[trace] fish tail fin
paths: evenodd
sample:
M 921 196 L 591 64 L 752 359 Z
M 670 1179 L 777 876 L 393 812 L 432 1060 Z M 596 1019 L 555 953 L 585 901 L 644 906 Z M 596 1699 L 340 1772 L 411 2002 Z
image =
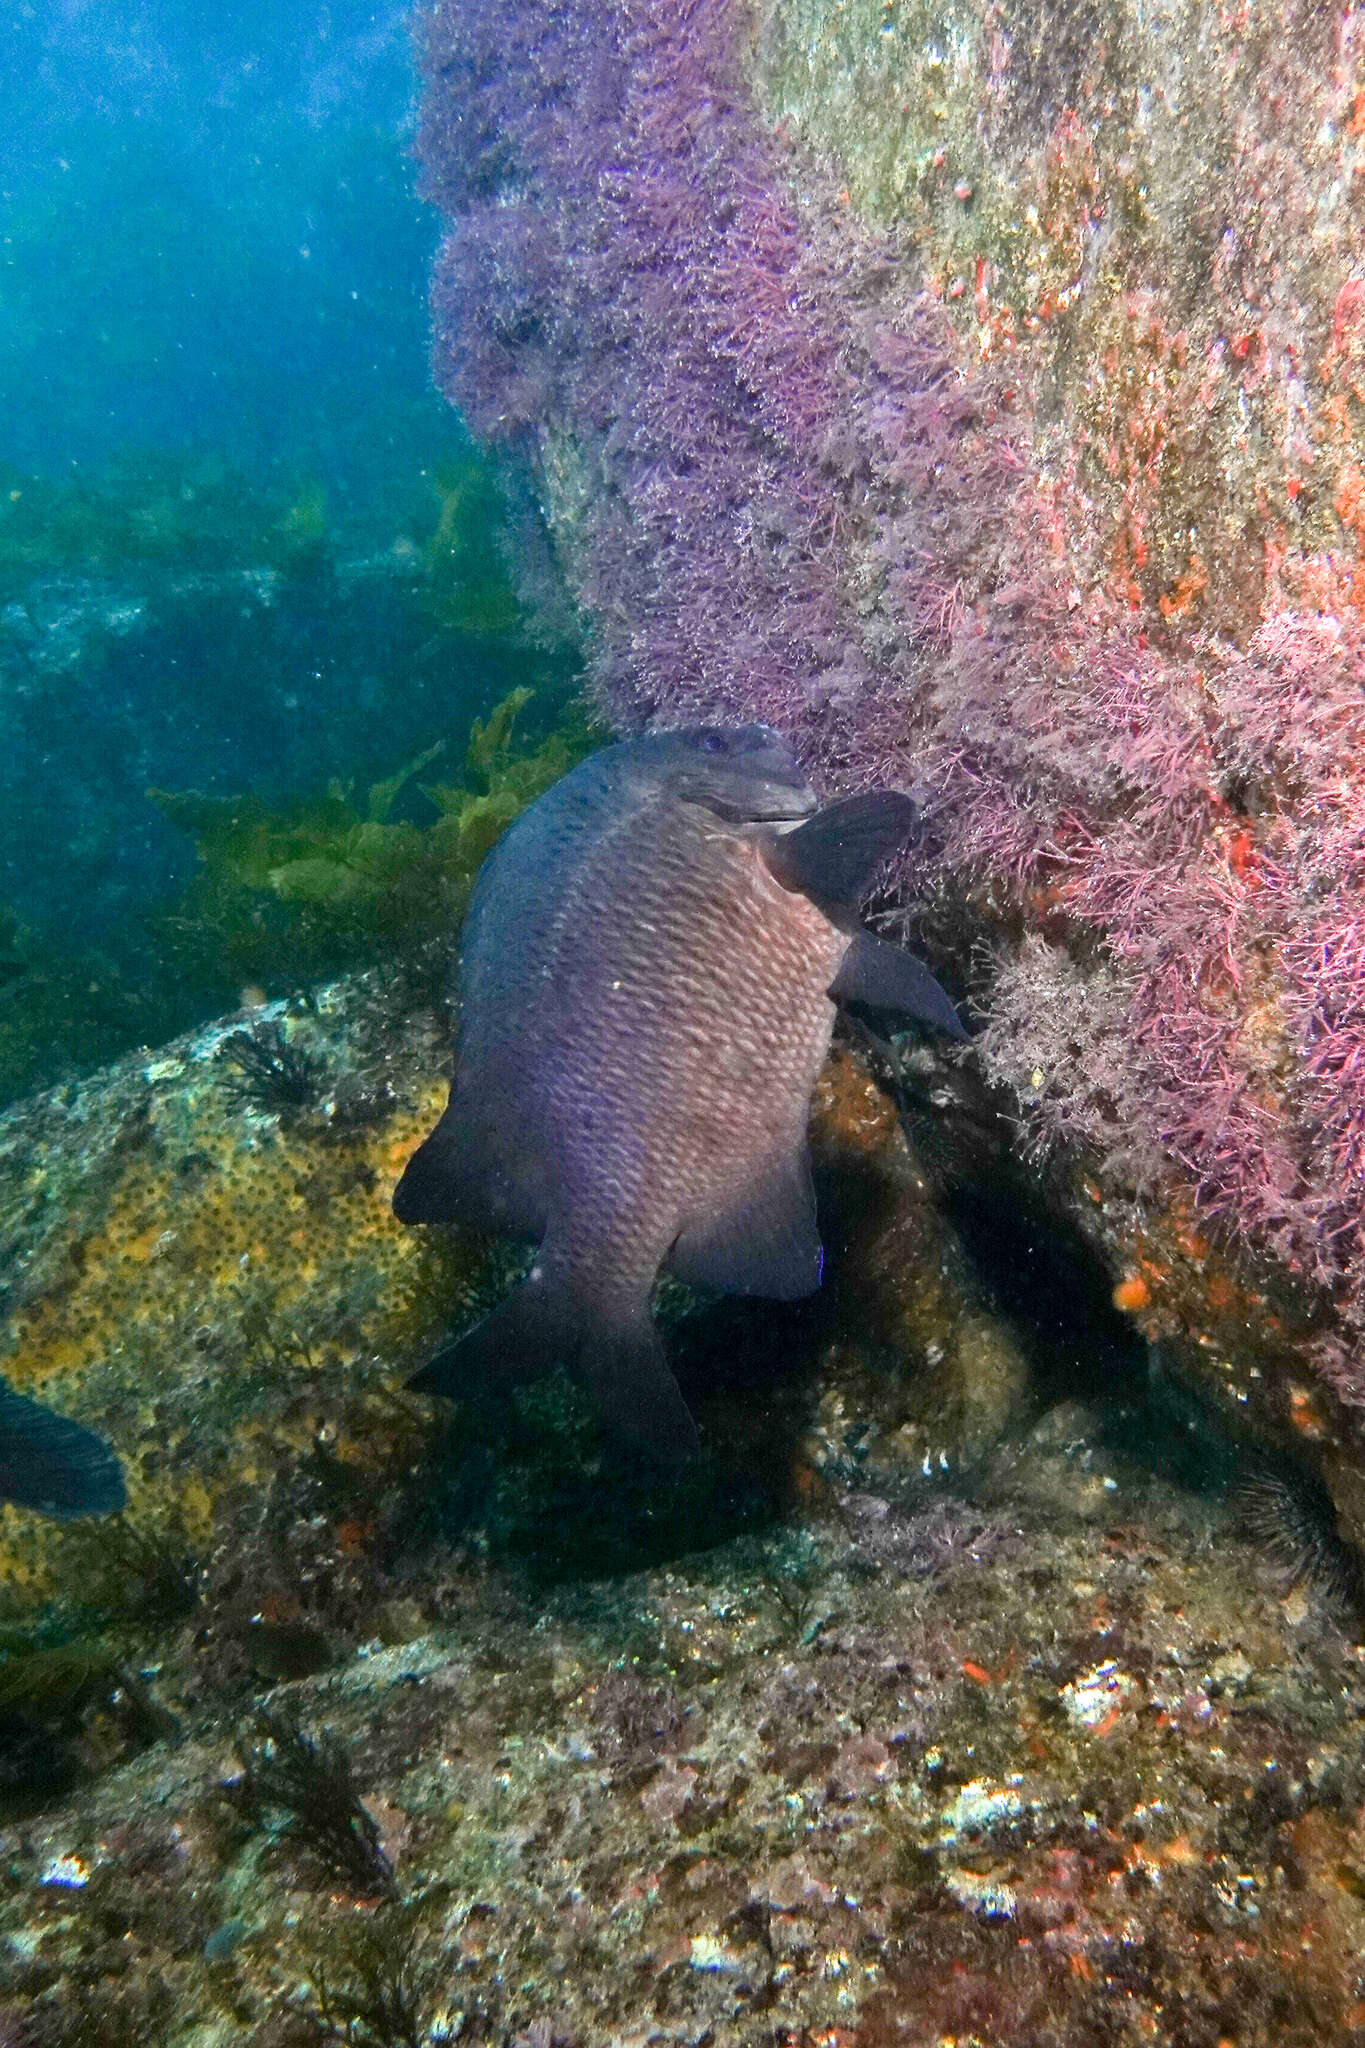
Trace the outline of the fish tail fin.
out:
M 449 1397 L 502 1400 L 514 1387 L 563 1366 L 592 1392 L 607 1432 L 658 1464 L 674 1465 L 696 1454 L 699 1444 L 696 1428 L 666 1361 L 646 1303 L 630 1318 L 608 1320 L 576 1299 L 569 1286 L 534 1272 L 485 1318 L 435 1355 L 408 1382 L 417 1391 Z
M 51 1409 L 20 1394 L 0 1380 L 0 1499 L 61 1519 L 117 1513 L 126 1505 L 126 1487 L 121 1465 L 112 1449 L 100 1436 Z
M 605 1428 L 620 1442 L 658 1466 L 675 1467 L 695 1457 L 700 1452 L 700 1440 L 695 1423 L 683 1399 L 646 1306 L 627 1323 L 595 1327 L 586 1333 L 578 1374 L 593 1393 Z

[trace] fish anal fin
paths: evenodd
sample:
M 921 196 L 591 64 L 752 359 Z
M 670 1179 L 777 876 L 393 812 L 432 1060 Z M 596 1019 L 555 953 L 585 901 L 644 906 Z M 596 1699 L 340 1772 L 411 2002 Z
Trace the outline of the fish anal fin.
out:
M 579 1336 L 559 1301 L 529 1277 L 489 1314 L 441 1348 L 407 1383 L 418 1392 L 464 1400 L 502 1400 L 513 1387 L 574 1363 Z
M 808 1155 L 803 1142 L 797 1149 L 767 1163 L 738 1194 L 715 1213 L 692 1221 L 679 1235 L 670 1254 L 669 1270 L 685 1284 L 715 1288 L 727 1293 L 783 1300 L 799 1299 L 818 1290 L 824 1266 Z
M 409 1159 L 392 1197 L 394 1214 L 404 1224 L 465 1224 L 471 1227 L 540 1236 L 547 1222 L 534 1175 L 518 1172 L 514 1148 L 453 1100 L 428 1137 Z
M 769 869 L 784 888 L 832 905 L 855 909 L 865 898 L 882 867 L 912 837 L 920 814 L 912 799 L 899 791 L 868 791 L 831 803 L 795 829 L 775 835 L 764 849 Z
M 963 1042 L 969 1037 L 949 996 L 926 966 L 912 954 L 867 932 L 860 932 L 852 939 L 829 992 L 836 1002 L 860 1004 L 875 1009 L 899 1012 Z

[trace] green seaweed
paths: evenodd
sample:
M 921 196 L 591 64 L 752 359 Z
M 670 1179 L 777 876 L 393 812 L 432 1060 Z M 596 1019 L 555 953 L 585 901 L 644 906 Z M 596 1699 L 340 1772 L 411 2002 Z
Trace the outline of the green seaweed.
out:
M 35 579 L 118 575 L 144 581 L 149 570 L 210 572 L 272 568 L 283 574 L 308 574 L 333 559 L 342 543 L 324 481 L 303 470 L 281 481 L 256 482 L 215 452 L 148 450 L 129 450 L 97 469 L 76 469 L 57 477 L 31 474 L 0 463 L 0 602 L 21 601 Z M 519 631 L 524 614 L 509 576 L 504 542 L 508 511 L 495 470 L 486 457 L 467 445 L 433 471 L 400 487 L 399 524 L 409 531 L 409 551 L 423 571 L 425 607 L 441 629 L 495 638 Z
M 520 811 L 602 739 L 575 708 L 535 746 L 519 746 L 513 728 L 533 693 L 519 687 L 465 735 L 461 769 L 447 779 L 426 779 L 460 744 L 444 739 L 364 789 L 333 782 L 326 790 L 273 804 L 253 795 L 224 798 L 152 791 L 153 801 L 196 842 L 201 866 L 180 897 L 149 914 L 139 943 L 120 957 L 103 947 L 67 951 L 35 934 L 0 904 L 0 1102 L 66 1074 L 106 1063 L 134 1043 L 159 1043 L 236 1000 L 245 983 L 281 994 L 383 957 L 414 956 L 427 941 L 457 929 L 477 868 Z
M 325 489 L 316 478 L 300 475 L 283 488 L 254 485 L 217 454 L 143 452 L 125 454 L 98 471 L 78 470 L 58 478 L 30 475 L 0 466 L 0 602 L 21 599 L 35 578 L 145 574 L 149 569 L 219 571 L 240 567 L 274 568 L 285 574 L 313 568 L 333 547 Z
M 75 1723 L 86 1709 L 104 1704 L 115 1691 L 128 1685 L 130 1675 L 117 1653 L 100 1640 L 44 1645 L 34 1645 L 19 1630 L 0 1634 L 0 1713 L 22 1709 L 59 1725 Z
M 424 550 L 428 607 L 439 626 L 448 629 L 494 637 L 514 631 L 520 624 L 521 608 L 511 584 L 500 538 L 506 527 L 507 509 L 494 472 L 486 460 L 473 452 L 438 469 L 432 482 L 439 508 L 437 522 Z
M 478 866 L 516 816 L 591 747 L 595 735 L 576 718 L 524 753 L 515 750 L 513 729 L 532 692 L 518 688 L 469 732 L 461 777 L 452 781 L 427 780 L 424 773 L 447 754 L 447 743 L 438 742 L 394 773 L 362 790 L 333 781 L 325 792 L 274 808 L 256 797 L 225 799 L 152 791 L 162 812 L 197 841 L 202 870 L 175 911 L 161 921 L 167 951 L 190 968 L 229 962 L 238 980 L 297 982 L 363 962 L 399 943 L 414 945 L 457 926 Z M 425 823 L 400 814 L 408 797 L 427 812 Z
M 0 1102 L 73 1070 L 89 1069 L 109 1061 L 129 1045 L 171 1035 L 159 1027 L 167 1016 L 184 1023 L 183 990 L 177 1006 L 165 1004 L 168 991 L 158 983 L 156 971 L 137 960 L 118 961 L 102 947 L 67 951 L 35 934 L 7 908 L 0 905 Z
M 335 557 L 343 542 L 324 481 L 302 469 L 280 480 L 256 481 L 214 451 L 127 450 L 98 468 L 77 468 L 58 476 L 36 475 L 0 463 L 0 603 L 23 600 L 28 587 L 38 579 L 118 576 L 145 583 L 149 574 L 217 573 L 268 568 L 286 575 L 310 575 Z M 410 548 L 425 573 L 427 607 L 440 627 L 498 636 L 516 629 L 522 613 L 508 576 L 501 540 L 508 513 L 490 462 L 467 447 L 429 477 L 398 480 L 398 523 L 410 531 Z
M 155 1700 L 130 1658 L 102 1637 L 80 1637 L 65 1641 L 44 1641 L 22 1629 L 0 1630 L 0 1817 L 8 1817 L 90 1769 L 94 1754 L 124 1752 L 178 1736 L 179 1722 Z M 94 1753 L 87 1748 L 86 1736 L 98 1730 Z
M 185 789 L 159 797 L 162 810 L 200 847 L 200 871 L 178 898 L 132 905 L 94 940 L 71 942 L 59 929 L 31 929 L 23 905 L 0 905 L 0 1102 L 108 1062 L 133 1044 L 158 1044 L 237 999 L 244 983 L 268 983 L 277 992 L 344 971 L 394 947 L 411 949 L 458 918 L 479 859 L 524 804 L 590 744 L 576 724 L 538 745 L 513 744 L 511 725 L 527 694 L 515 690 L 505 706 L 471 734 L 469 761 L 462 768 L 463 736 L 432 734 L 433 745 L 383 778 L 268 798 L 206 796 Z M 73 586 L 112 583 L 143 601 L 147 618 L 177 626 L 204 601 L 197 593 L 261 570 L 307 586 L 344 568 L 362 550 L 365 566 L 387 561 L 404 588 L 419 635 L 429 621 L 431 636 L 415 659 L 422 672 L 449 670 L 456 702 L 469 703 L 463 654 L 496 645 L 510 679 L 545 664 L 527 663 L 534 626 L 508 578 L 510 510 L 496 466 L 458 430 L 420 467 L 423 450 L 414 447 L 387 481 L 381 525 L 360 528 L 345 496 L 332 493 L 306 465 L 263 477 L 242 472 L 219 452 L 128 449 L 99 465 L 34 475 L 0 463 L 0 609 L 3 665 L 40 682 L 33 744 L 42 740 L 51 617 L 63 617 Z M 89 606 L 76 588 L 74 617 L 91 619 L 79 666 L 93 676 L 104 629 L 97 624 L 107 588 Z M 244 677 L 243 717 L 249 719 L 254 678 Z M 549 666 L 567 675 L 566 650 Z

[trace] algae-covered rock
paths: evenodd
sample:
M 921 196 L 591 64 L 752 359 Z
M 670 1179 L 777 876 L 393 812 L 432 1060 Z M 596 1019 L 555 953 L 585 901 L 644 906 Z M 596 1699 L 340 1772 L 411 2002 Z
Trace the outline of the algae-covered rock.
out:
M 458 1302 L 458 1280 L 474 1271 L 469 1255 L 396 1226 L 386 1192 L 438 1106 L 443 1052 L 429 1007 L 410 1015 L 393 989 L 364 980 L 321 990 L 304 1005 L 268 1004 L 7 1112 L 0 1127 L 0 1189 L 8 1312 L 3 1370 L 15 1386 L 76 1414 L 111 1438 L 126 1464 L 135 1520 L 180 1520 L 206 1541 L 226 1495 L 267 1486 L 283 1460 L 321 1450 L 344 1467 L 384 1461 L 405 1421 L 382 1396 Z M 5 1510 L 4 1597 L 13 1604 L 25 1586 L 50 1587 L 52 1545 L 42 1524 Z M 268 1075 L 287 1056 L 307 1092 L 282 1107 Z M 243 1046 L 259 1048 L 266 1072 L 242 1072 Z
M 773 0 L 761 9 L 752 73 L 764 112 L 837 166 L 853 211 L 906 232 L 905 247 L 977 358 L 1006 359 L 1030 396 L 1037 456 L 1052 478 L 1078 486 L 1069 544 L 1161 621 L 1246 636 L 1274 603 L 1282 559 L 1350 545 L 1361 452 L 1358 379 L 1361 234 L 1365 216 L 1359 57 L 1353 29 L 1331 11 L 1282 0 L 1248 14 L 1202 0 L 1160 9 L 1080 0 L 1008 0 L 1006 5 Z
M 0 1536 L 0 2024 L 25 2048 L 67 2041 L 432 2043 L 453 2038 L 581 2044 L 913 2041 L 969 2029 L 989 2044 L 1146 2040 L 1178 2009 L 1191 2044 L 1217 2039 L 1232 2010 L 1247 2048 L 1351 2037 L 1362 1936 L 1356 1723 L 1365 1701 L 1330 1524 L 1287 1476 L 1259 1467 L 1254 1515 L 1239 1501 L 1236 1455 L 1146 1411 L 1140 1348 L 1094 1314 L 1082 1246 L 1049 1242 L 1045 1213 L 972 1206 L 951 1070 L 933 1054 L 877 1052 L 897 1095 L 844 1043 L 820 1080 L 811 1125 L 830 1280 L 814 1302 L 783 1307 L 668 1297 L 660 1311 L 708 1456 L 682 1481 L 618 1469 L 566 1388 L 536 1387 L 506 1416 L 471 1398 L 445 1426 L 400 1381 L 447 1321 L 489 1301 L 511 1276 L 505 1256 L 458 1234 L 399 1230 L 387 1197 L 438 1106 L 449 1025 L 421 956 L 402 973 L 368 973 L 244 1013 L 7 1113 L 0 1130 L 10 1324 L 5 1375 L 107 1433 L 129 1466 L 129 1515 L 68 1531 L 5 1510 Z M 915 1146 L 917 1086 L 938 1102 L 938 1148 Z
M 923 793 L 927 828 L 885 913 L 921 942 L 979 1019 L 974 1072 L 1013 1124 L 1013 1153 L 1105 1260 L 1118 1308 L 1159 1351 L 1160 1371 L 1331 1472 L 1339 1514 L 1359 1543 L 1365 1315 L 1361 1181 L 1365 1028 L 1360 861 L 1365 655 L 1361 600 L 1365 195 L 1358 23 L 1308 1 L 1099 10 L 1071 0 L 945 5 L 773 0 L 754 9 L 673 4 L 492 8 L 460 1 L 428 17 L 423 152 L 428 191 L 452 224 L 436 265 L 437 362 L 445 387 L 480 433 L 528 451 L 571 583 L 592 623 L 591 678 L 613 720 L 762 716 L 781 729 L 830 792 L 889 784 Z
M 1357 1719 L 1365 1704 L 1358 1656 L 1313 1605 L 1285 1597 L 1221 1500 L 1184 1491 L 1099 1442 L 1093 1415 L 1073 1409 L 1065 1427 L 1024 1440 L 972 1504 L 874 1458 L 764 1535 L 536 1594 L 487 1568 L 441 1566 L 458 1613 L 272 1692 L 265 1714 L 243 1721 L 209 1699 L 188 1710 L 176 1746 L 158 1745 L 0 1836 L 0 2016 L 25 2046 L 67 2039 L 94 1997 L 118 2036 L 174 2043 L 487 2040 L 597 2044 L 914 2043 L 966 2037 L 990 2044 L 1237 2040 L 1250 2048 L 1354 2038 L 1364 1920 Z

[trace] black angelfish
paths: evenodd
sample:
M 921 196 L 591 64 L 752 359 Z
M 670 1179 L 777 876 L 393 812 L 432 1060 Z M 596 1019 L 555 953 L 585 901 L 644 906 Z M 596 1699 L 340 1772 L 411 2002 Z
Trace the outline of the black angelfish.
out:
M 126 1489 L 121 1464 L 106 1442 L 88 1429 L 17 1392 L 0 1379 L 0 1502 L 10 1502 L 62 1520 L 116 1513 L 126 1505 Z
M 915 805 L 894 791 L 854 796 L 822 810 L 786 743 L 768 727 L 668 730 L 608 748 L 585 760 L 526 811 L 484 864 L 465 925 L 454 1081 L 446 1113 L 409 1162 L 393 1197 L 404 1223 L 459 1222 L 536 1237 L 541 1247 L 528 1277 L 493 1314 L 430 1361 L 412 1384 L 438 1394 L 535 1377 L 563 1363 L 593 1390 L 607 1426 L 663 1460 L 689 1456 L 699 1441 L 651 1321 L 651 1292 L 660 1270 L 728 1292 L 791 1300 L 816 1290 L 823 1271 L 805 1132 L 812 1089 L 828 1049 L 839 999 L 901 1010 L 959 1038 L 965 1035 L 951 1002 L 921 962 L 858 928 L 855 906 L 914 825 Z

